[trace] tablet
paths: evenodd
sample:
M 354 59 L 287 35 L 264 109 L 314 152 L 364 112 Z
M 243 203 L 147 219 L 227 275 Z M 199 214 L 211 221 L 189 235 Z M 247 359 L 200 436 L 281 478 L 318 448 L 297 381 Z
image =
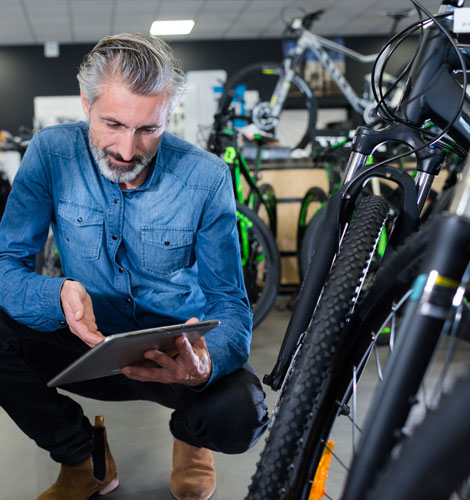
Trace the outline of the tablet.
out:
M 179 336 L 184 335 L 191 343 L 220 324 L 220 320 L 209 320 L 197 323 L 174 325 L 140 330 L 107 336 L 102 342 L 88 351 L 48 382 L 48 387 L 53 387 L 70 383 L 109 376 L 121 373 L 121 368 L 128 365 L 137 364 L 145 361 L 144 354 L 147 350 L 156 349 L 163 351 L 168 351 L 175 348 L 174 339 Z

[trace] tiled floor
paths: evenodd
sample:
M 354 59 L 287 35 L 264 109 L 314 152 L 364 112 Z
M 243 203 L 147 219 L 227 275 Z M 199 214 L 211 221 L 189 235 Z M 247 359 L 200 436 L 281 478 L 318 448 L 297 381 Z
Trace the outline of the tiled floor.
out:
M 77 397 L 91 420 L 95 414 L 103 414 L 113 455 L 117 463 L 120 482 L 119 488 L 104 498 L 111 500 L 168 500 L 172 498 L 169 490 L 171 463 L 172 440 L 168 428 L 169 410 L 150 403 L 139 402 L 121 403 L 104 403 Z M 59 466 L 51 460 L 47 453 L 37 448 L 34 442 L 25 437 L 0 407 L 0 500 L 33 500 L 55 480 Z M 250 479 L 264 442 L 264 437 L 254 448 L 242 455 L 229 455 L 215 454 L 217 473 L 217 489 L 213 500 L 242 500 L 245 496 Z M 252 347 L 251 363 L 261 377 L 272 369 L 291 313 L 286 307 L 286 300 L 281 300 L 268 317 L 254 333 Z M 363 397 L 370 397 L 374 387 L 372 374 L 365 373 L 361 386 L 365 393 Z M 340 478 L 331 473 L 329 484 L 329 493 L 333 493 Z M 268 404 L 272 409 L 276 395 L 271 389 L 266 388 Z M 468 362 L 470 350 L 469 343 L 465 343 L 461 357 Z M 349 430 L 339 430 L 336 440 L 340 441 L 349 437 Z

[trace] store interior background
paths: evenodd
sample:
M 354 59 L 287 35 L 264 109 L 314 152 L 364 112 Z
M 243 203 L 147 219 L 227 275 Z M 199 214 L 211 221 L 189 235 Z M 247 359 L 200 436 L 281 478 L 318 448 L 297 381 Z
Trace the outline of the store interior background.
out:
M 403 0 L 245 0 L 0 0 L 3 11 L 0 21 L 0 128 L 16 134 L 22 126 L 31 129 L 34 125 L 34 101 L 36 97 L 78 96 L 77 70 L 83 56 L 102 36 L 125 31 L 147 31 L 153 19 L 138 12 L 140 7 L 153 11 L 168 12 L 167 18 L 188 17 L 186 13 L 217 7 L 221 19 L 239 11 L 238 34 L 234 28 L 225 35 L 207 23 L 206 35 L 201 27 L 195 36 L 166 38 L 187 72 L 225 71 L 228 77 L 250 64 L 262 61 L 280 61 L 282 57 L 282 27 L 278 22 L 282 6 L 298 4 L 308 11 L 327 9 L 324 18 L 314 25 L 314 31 L 324 36 L 342 37 L 345 46 L 364 54 L 376 53 L 383 47 L 392 23 L 380 11 L 411 8 L 411 2 Z M 97 413 L 103 413 L 109 430 L 111 446 L 120 470 L 121 487 L 108 498 L 140 500 L 151 498 L 169 499 L 168 486 L 171 467 L 171 441 L 168 429 L 169 410 L 144 403 L 103 403 L 90 400 L 80 400 L 90 419 Z M 0 438 L 3 450 L 0 454 L 0 500 L 24 500 L 48 487 L 55 479 L 58 467 L 22 433 L 0 407 Z M 254 332 L 251 362 L 261 377 L 273 367 L 290 315 L 289 302 L 291 297 L 285 295 L 265 322 Z M 217 453 L 218 487 L 214 500 L 237 500 L 243 498 L 265 439 L 243 456 L 225 456 Z M 299 199 L 314 182 L 311 170 L 296 169 L 280 178 L 270 178 L 280 196 Z M 282 204 L 278 245 L 283 252 L 295 251 L 295 232 L 284 220 L 293 220 L 299 204 Z M 372 64 L 363 65 L 346 58 L 345 76 L 358 93 L 362 91 L 364 75 L 371 70 Z M 360 118 L 352 112 L 343 96 L 319 98 L 319 105 L 322 110 L 345 109 L 349 124 L 359 123 Z M 70 11 L 79 12 L 83 13 L 74 19 L 95 28 L 95 38 L 88 33 L 86 40 L 78 40 L 79 29 L 75 30 L 75 43 L 70 42 L 71 34 L 63 35 L 70 26 Z M 124 16 L 118 27 L 110 18 L 126 5 L 133 7 L 127 11 L 130 19 L 143 18 L 140 29 L 133 23 L 126 25 Z M 59 56 L 45 57 L 44 42 L 58 40 Z M 283 263 L 283 280 L 288 284 L 295 280 L 284 258 Z M 409 42 L 400 50 L 404 61 L 413 52 L 415 43 Z M 440 4 L 439 0 L 422 0 L 426 7 L 434 13 Z M 276 394 L 266 387 L 268 405 L 273 408 Z M 34 29 L 48 16 L 48 30 Z M 400 23 L 400 28 L 417 19 L 415 15 Z M 50 11 L 56 7 L 58 18 L 52 18 Z M 273 23 L 273 29 L 261 29 L 269 22 Z M 67 12 L 69 17 L 59 18 L 60 12 Z M 0 151 L 0 169 L 5 158 Z
M 116 32 L 131 31 L 148 32 L 152 19 L 143 12 L 160 13 L 163 19 L 187 17 L 197 13 L 195 27 L 191 35 L 166 37 L 189 77 L 204 79 L 204 74 L 211 75 L 208 86 L 190 87 L 182 109 L 177 109 L 170 122 L 169 130 L 205 149 L 217 98 L 225 80 L 246 66 L 262 61 L 279 62 L 283 56 L 283 8 L 286 19 L 300 13 L 299 7 L 308 12 L 324 9 L 324 13 L 312 28 L 315 33 L 341 40 L 345 46 L 363 54 L 377 53 L 388 39 L 393 20 L 386 12 L 403 12 L 412 7 L 408 0 L 343 0 L 334 2 L 323 0 L 188 0 L 132 0 L 132 13 L 127 0 L 12 0 L 7 7 L 14 13 L 8 24 L 4 17 L 0 21 L 0 128 L 16 135 L 22 127 L 36 130 L 54 122 L 56 113 L 61 121 L 74 121 L 75 114 L 68 106 L 81 112 L 76 75 L 83 55 L 91 49 L 99 38 Z M 266 172 L 264 181 L 272 183 L 279 199 L 294 201 L 282 204 L 279 215 L 278 246 L 283 255 L 282 285 L 298 286 L 299 282 L 296 257 L 296 234 L 292 220 L 297 218 L 300 200 L 305 193 L 306 186 L 314 184 L 326 188 L 326 178 L 309 168 L 298 170 L 276 174 Z M 317 97 L 319 108 L 318 128 L 323 128 L 332 123 L 351 128 L 361 123 L 362 117 L 353 111 L 342 94 Z M 364 76 L 372 70 L 372 64 L 361 64 L 347 57 L 343 63 L 344 75 L 360 96 L 364 86 Z M 0 153 L 0 165 L 12 179 L 20 161 L 18 153 Z M 405 59 L 411 56 L 415 48 L 415 41 L 405 41 L 399 55 Z M 57 57 L 46 57 L 46 44 L 55 39 L 58 52 Z M 418 18 L 415 13 L 398 24 L 399 30 Z M 393 73 L 401 64 L 399 59 L 393 59 L 388 70 Z M 427 8 L 438 8 L 439 0 L 426 0 Z M 219 29 L 230 20 L 224 34 Z M 49 105 L 55 108 L 49 121 Z M 50 9 L 56 5 L 56 12 L 52 14 Z M 5 38 L 11 33 L 11 43 Z
M 281 61 L 283 26 L 281 19 L 282 9 L 286 8 L 286 18 L 299 12 L 295 7 L 303 8 L 307 13 L 325 8 L 325 13 L 314 25 L 314 32 L 324 36 L 342 37 L 346 46 L 365 54 L 376 53 L 383 46 L 393 22 L 384 12 L 412 9 L 412 4 L 407 0 L 293 0 L 44 0 L 3 0 L 0 22 L 0 128 L 15 134 L 20 126 L 33 127 L 34 101 L 35 96 L 65 96 L 78 94 L 76 74 L 83 55 L 90 50 L 98 39 L 113 33 L 128 31 L 148 32 L 154 15 L 160 15 L 159 19 L 195 18 L 196 24 L 191 34 L 184 36 L 170 36 L 166 38 L 187 71 L 224 70 L 229 76 L 251 63 L 262 61 Z M 358 93 L 363 89 L 363 75 L 371 70 L 372 65 L 362 65 L 346 58 L 345 76 Z M 346 107 L 346 100 L 340 98 L 320 100 L 320 107 Z M 44 43 L 57 41 L 59 52 L 58 57 L 45 57 Z M 426 7 L 434 13 L 440 4 L 439 0 L 422 0 Z M 415 14 L 400 22 L 399 28 L 418 18 Z

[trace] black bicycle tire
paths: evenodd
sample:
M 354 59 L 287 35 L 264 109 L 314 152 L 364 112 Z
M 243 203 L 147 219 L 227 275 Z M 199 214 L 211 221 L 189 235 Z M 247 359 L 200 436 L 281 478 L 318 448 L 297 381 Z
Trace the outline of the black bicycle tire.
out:
M 284 68 L 279 63 L 271 62 L 260 62 L 248 66 L 235 73 L 225 84 L 223 93 L 219 100 L 218 109 L 219 113 L 226 109 L 232 100 L 233 95 L 232 91 L 236 87 L 250 76 L 261 72 L 263 68 L 275 69 L 275 71 L 284 72 Z M 295 73 L 293 81 L 305 98 L 306 109 L 308 113 L 308 120 L 306 129 L 298 143 L 291 149 L 303 149 L 311 142 L 314 129 L 316 125 L 318 105 L 316 98 L 311 88 L 299 74 Z
M 255 212 L 245 205 L 238 202 L 236 204 L 237 210 L 251 221 L 253 225 L 251 229 L 266 252 L 267 262 L 270 268 L 266 270 L 267 279 L 263 287 L 263 291 L 259 299 L 253 307 L 253 329 L 257 327 L 264 319 L 270 311 L 276 300 L 279 290 L 281 274 L 281 267 L 280 256 L 275 239 L 269 228 Z M 248 288 L 249 284 L 244 284 Z
M 283 391 L 281 402 L 249 489 L 247 500 L 269 500 L 290 498 L 286 483 L 290 481 L 289 475 L 295 472 L 294 463 L 299 455 L 303 453 L 303 438 L 305 429 L 311 425 L 316 400 L 324 390 L 325 375 L 331 363 L 344 326 L 344 322 L 352 305 L 357 298 L 357 288 L 364 278 L 370 263 L 389 209 L 388 203 L 382 198 L 371 196 L 363 199 L 356 210 L 354 217 L 344 238 L 340 250 L 324 288 L 323 294 L 308 330 L 303 345 Z
M 257 187 L 263 196 L 267 197 L 267 202 L 271 209 L 272 215 L 272 219 L 269 220 L 269 226 L 275 238 L 277 234 L 277 202 L 274 189 L 272 185 L 268 183 L 263 183 Z M 250 192 L 250 196 L 254 196 L 253 210 L 258 214 L 261 207 L 262 203 L 259 197 L 253 188 Z
M 443 395 L 438 408 L 429 412 L 400 450 L 399 456 L 392 459 L 368 496 L 368 500 L 447 500 L 470 474 L 470 461 L 467 453 L 470 448 L 470 420 L 466 409 L 470 408 L 470 372 L 458 380 L 451 391 Z

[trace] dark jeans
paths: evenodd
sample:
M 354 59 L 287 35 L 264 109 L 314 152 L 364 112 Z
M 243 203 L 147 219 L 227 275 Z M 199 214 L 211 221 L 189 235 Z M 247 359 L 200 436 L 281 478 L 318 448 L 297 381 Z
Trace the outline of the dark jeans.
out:
M 53 459 L 61 463 L 72 465 L 78 464 L 91 454 L 93 447 L 93 429 L 78 403 L 45 385 L 50 379 L 89 348 L 66 328 L 52 333 L 39 332 L 19 324 L 0 311 L 0 404 L 20 428 L 41 447 L 49 451 Z M 119 375 L 62 386 L 65 390 L 83 396 L 105 401 L 143 400 L 156 402 L 174 410 L 170 422 L 170 430 L 176 438 L 195 446 L 199 446 L 226 453 L 242 453 L 256 443 L 266 428 L 269 420 L 268 412 L 260 382 L 250 366 L 246 364 L 239 370 L 218 380 L 203 391 L 195 391 L 183 385 L 133 381 L 123 375 Z

